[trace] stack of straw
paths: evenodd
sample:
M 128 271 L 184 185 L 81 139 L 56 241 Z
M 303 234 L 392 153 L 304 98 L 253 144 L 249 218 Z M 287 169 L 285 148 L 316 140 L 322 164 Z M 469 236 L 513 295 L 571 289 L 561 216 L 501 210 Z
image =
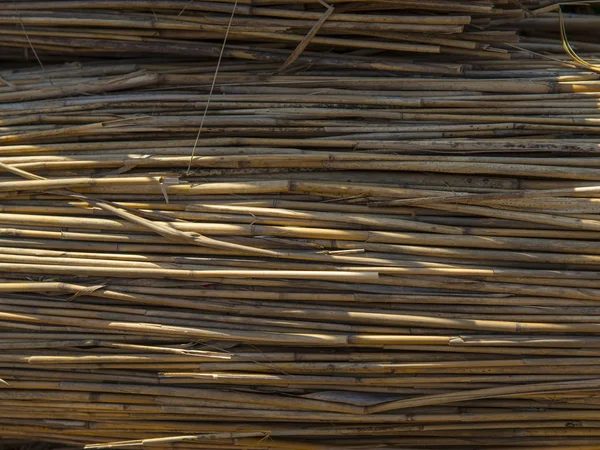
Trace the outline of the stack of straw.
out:
M 0 436 L 13 445 L 32 439 L 78 448 L 361 450 L 551 448 L 596 449 L 600 443 L 600 280 L 600 108 L 600 78 L 593 58 L 600 46 L 593 34 L 599 17 L 578 12 L 562 15 L 554 1 L 505 2 L 426 0 L 311 2 L 259 0 L 249 1 L 14 1 L 0 3 L 0 43 L 5 70 L 0 71 Z

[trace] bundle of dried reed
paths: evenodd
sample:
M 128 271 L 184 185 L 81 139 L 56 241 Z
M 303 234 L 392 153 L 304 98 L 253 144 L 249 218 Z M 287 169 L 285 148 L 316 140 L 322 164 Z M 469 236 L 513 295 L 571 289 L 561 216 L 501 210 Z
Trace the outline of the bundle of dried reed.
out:
M 0 47 L 26 49 L 43 67 L 18 62 L 23 53 L 5 52 L 6 70 L 0 70 L 0 436 L 14 446 L 30 438 L 79 448 L 256 449 L 591 448 L 599 446 L 600 266 L 599 73 L 563 53 L 556 1 L 531 0 L 519 3 L 428 0 L 305 2 L 279 0 L 227 1 L 51 1 L 0 2 Z M 583 30 L 594 25 L 595 15 L 565 17 L 566 27 L 579 56 L 591 62 L 598 45 Z

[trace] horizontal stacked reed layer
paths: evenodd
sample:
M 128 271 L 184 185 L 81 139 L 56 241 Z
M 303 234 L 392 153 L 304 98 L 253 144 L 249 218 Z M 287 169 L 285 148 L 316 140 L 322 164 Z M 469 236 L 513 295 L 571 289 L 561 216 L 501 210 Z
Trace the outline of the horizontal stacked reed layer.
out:
M 29 60 L 33 62 L 76 59 L 144 57 L 161 55 L 201 61 L 208 64 L 220 55 L 239 60 L 279 64 L 278 71 L 284 71 L 293 65 L 295 69 L 367 70 L 446 75 L 463 73 L 481 62 L 500 64 L 513 58 L 531 60 L 548 68 L 556 67 L 556 60 L 569 61 L 560 42 L 559 4 L 557 0 L 508 1 L 504 0 L 483 0 L 464 2 L 451 0 L 335 1 L 327 3 L 321 0 L 287 1 L 228 0 L 211 2 L 181 0 L 141 1 L 105 0 L 48 0 L 44 1 L 0 1 L 0 58 L 7 60 Z M 564 22 L 570 45 L 583 58 L 593 57 L 600 49 L 595 33 L 600 23 L 600 17 L 575 11 L 565 15 Z M 222 48 L 224 37 L 229 44 Z
M 535 31 L 543 18 L 558 19 L 551 2 L 525 2 L 518 8 L 510 4 L 408 1 L 286 4 L 278 2 L 21 2 L 0 8 L 0 45 L 27 48 L 37 67 L 17 62 L 21 51 L 0 74 L 0 436 L 13 444 L 29 438 L 54 443 L 58 448 L 285 449 L 596 448 L 600 440 L 597 393 L 600 389 L 600 259 L 599 74 L 557 51 L 559 30 Z M 334 39 L 399 44 L 443 36 L 445 42 L 478 42 L 477 54 L 444 51 L 408 59 L 407 50 L 379 49 L 359 52 Z M 455 32 L 416 32 L 406 25 L 453 27 L 463 19 Z M 592 40 L 578 53 L 593 61 L 595 47 Z

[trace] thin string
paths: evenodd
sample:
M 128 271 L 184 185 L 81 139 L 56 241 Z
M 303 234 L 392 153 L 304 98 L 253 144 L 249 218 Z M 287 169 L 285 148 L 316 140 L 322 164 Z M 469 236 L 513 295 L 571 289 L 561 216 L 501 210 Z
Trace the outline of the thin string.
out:
M 204 122 L 208 112 L 209 106 L 212 96 L 216 82 L 221 63 L 229 32 L 232 25 L 233 20 L 238 2 L 238 0 L 235 0 L 233 7 L 232 12 L 226 31 L 222 47 L 219 56 L 215 72 L 207 100 L 205 109 L 203 114 L 198 132 L 194 143 L 193 150 L 191 155 L 186 173 L 186 175 L 189 175 L 197 146 L 203 128 Z
M 23 23 L 21 19 L 20 13 L 13 0 L 13 6 L 15 10 L 18 19 L 24 35 L 34 55 L 42 70 L 42 72 L 45 72 L 45 68 L 34 47 L 33 44 L 30 39 Z

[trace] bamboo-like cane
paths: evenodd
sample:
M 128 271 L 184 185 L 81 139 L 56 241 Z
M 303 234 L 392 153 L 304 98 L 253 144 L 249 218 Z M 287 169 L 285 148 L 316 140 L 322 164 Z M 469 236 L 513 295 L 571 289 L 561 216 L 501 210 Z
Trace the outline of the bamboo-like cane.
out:
M 596 448 L 600 442 L 599 402 L 600 310 L 600 215 L 599 76 L 593 69 L 600 48 L 594 39 L 598 21 L 583 4 L 559 15 L 556 0 L 489 1 L 227 0 L 192 2 L 185 0 L 27 0 L 0 3 L 0 229 L 0 436 L 13 449 L 32 439 L 46 442 L 44 449 L 151 447 L 170 449 L 307 449 Z

